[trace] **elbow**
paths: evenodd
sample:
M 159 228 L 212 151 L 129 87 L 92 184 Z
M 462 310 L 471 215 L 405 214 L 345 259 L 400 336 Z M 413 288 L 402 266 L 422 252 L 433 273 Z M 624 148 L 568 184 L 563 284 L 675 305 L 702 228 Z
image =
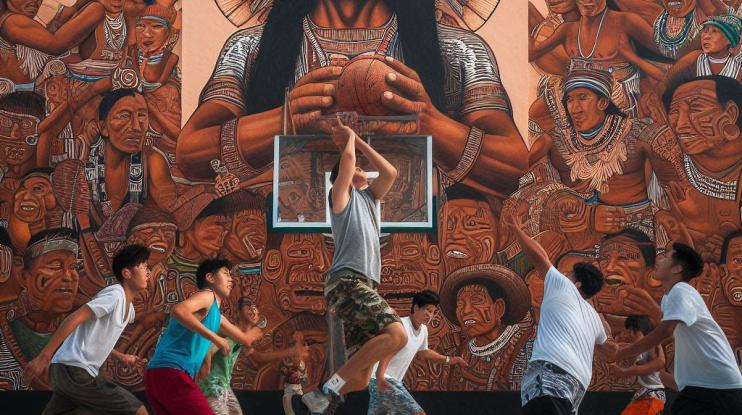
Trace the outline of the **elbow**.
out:
M 392 179 L 396 180 L 398 178 L 399 174 L 398 170 L 395 167 L 391 166 L 390 165 L 389 175 Z

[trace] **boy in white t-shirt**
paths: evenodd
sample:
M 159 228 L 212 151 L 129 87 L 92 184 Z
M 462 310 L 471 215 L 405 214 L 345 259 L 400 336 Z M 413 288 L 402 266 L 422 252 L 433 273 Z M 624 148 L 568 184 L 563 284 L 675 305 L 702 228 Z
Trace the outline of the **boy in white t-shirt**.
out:
M 52 386 L 53 394 L 43 413 L 45 415 L 71 413 L 82 409 L 94 413 L 147 415 L 147 411 L 143 404 L 127 390 L 101 377 L 98 371 L 109 355 L 130 366 L 143 366 L 146 360 L 133 355 L 123 354 L 113 349 L 125 327 L 134 320 L 133 298 L 140 292 L 146 290 L 150 273 L 147 263 L 149 252 L 146 247 L 139 245 L 130 245 L 121 249 L 113 258 L 112 269 L 119 283 L 106 287 L 96 294 L 91 300 L 65 319 L 36 358 L 26 366 L 24 373 L 27 383 L 48 371 L 49 379 Z
M 584 262 L 575 264 L 572 271 L 565 276 L 552 265 L 545 250 L 522 230 L 523 226 L 520 218 L 512 216 L 507 221 L 520 246 L 538 273 L 545 274 L 544 289 L 537 334 L 529 364 L 522 381 L 521 398 L 524 414 L 575 414 L 591 381 L 593 356 L 596 349 L 607 361 L 612 361 L 618 346 L 610 339 L 610 327 L 587 300 L 599 292 L 604 284 L 603 275 L 594 265 Z
M 723 331 L 713 319 L 700 294 L 688 283 L 703 271 L 703 262 L 701 256 L 687 244 L 675 243 L 669 253 L 656 264 L 654 278 L 662 282 L 665 293 L 661 303 L 662 320 L 658 327 L 640 340 L 620 350 L 617 354 L 617 359 L 628 359 L 653 348 L 674 337 L 675 342 L 674 377 L 680 392 L 671 406 L 670 414 L 742 414 L 742 376 L 729 343 Z
M 383 379 L 375 379 L 379 362 L 374 366 L 369 387 L 370 403 L 369 401 L 368 415 L 384 415 L 392 413 L 398 415 L 409 415 L 424 414 L 424 411 L 411 395 L 402 382 L 405 375 L 411 363 L 416 355 L 431 361 L 446 364 L 467 364 L 460 356 L 453 357 L 445 356 L 428 349 L 428 335 L 427 326 L 434 315 L 440 302 L 439 296 L 430 290 L 425 290 L 414 294 L 413 299 L 411 316 L 400 318 L 407 335 L 407 341 L 404 347 L 389 360 Z

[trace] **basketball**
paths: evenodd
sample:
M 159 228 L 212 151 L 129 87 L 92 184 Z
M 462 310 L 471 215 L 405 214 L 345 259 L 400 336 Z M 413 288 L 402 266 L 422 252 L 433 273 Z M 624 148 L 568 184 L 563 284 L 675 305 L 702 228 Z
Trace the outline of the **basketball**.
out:
M 345 66 L 341 75 L 338 80 L 337 103 L 332 109 L 333 112 L 346 111 L 354 111 L 363 115 L 393 115 L 392 111 L 385 107 L 382 103 L 382 96 L 385 91 L 391 91 L 396 94 L 397 90 L 386 83 L 385 78 L 387 73 L 395 72 L 395 70 L 386 64 L 381 58 L 362 56 L 354 59 Z

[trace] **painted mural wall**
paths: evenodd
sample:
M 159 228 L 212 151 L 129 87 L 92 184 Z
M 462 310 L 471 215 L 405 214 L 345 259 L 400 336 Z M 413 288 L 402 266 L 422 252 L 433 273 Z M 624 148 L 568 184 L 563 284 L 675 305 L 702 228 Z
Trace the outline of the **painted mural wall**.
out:
M 671 77 L 690 71 L 722 72 L 738 86 L 741 62 L 725 38 L 704 42 L 704 18 L 729 12 L 710 8 L 717 0 L 682 1 L 687 10 L 650 0 L 629 0 L 579 9 L 573 0 L 522 3 L 512 0 L 367 1 L 367 24 L 347 29 L 334 1 L 288 1 L 0 0 L 0 385 L 0 389 L 47 389 L 47 383 L 24 384 L 22 367 L 38 353 L 63 318 L 115 280 L 109 266 L 114 252 L 127 242 L 150 246 L 152 278 L 148 292 L 135 300 L 136 320 L 124 333 L 117 350 L 149 357 L 174 305 L 196 291 L 195 270 L 201 260 L 219 255 L 232 261 L 236 284 L 224 312 L 231 314 L 240 298 L 251 298 L 266 321 L 265 334 L 252 354 L 239 357 L 232 384 L 237 389 L 280 390 L 291 363 L 269 358 L 272 351 L 287 348 L 298 331 L 309 346 L 307 385 L 318 383 L 328 362 L 323 278 L 333 256 L 332 237 L 320 229 L 276 229 L 275 211 L 301 222 L 322 210 L 333 148 L 322 141 L 331 114 L 348 111 L 374 116 L 419 115 L 414 122 L 380 119 L 362 125 L 364 136 L 401 136 L 386 147 L 402 175 L 380 210 L 402 220 L 417 220 L 424 193 L 424 157 L 405 146 L 404 135 L 432 136 L 433 225 L 427 229 L 383 232 L 381 293 L 402 316 L 410 313 L 411 294 L 425 288 L 441 293 L 441 311 L 430 325 L 430 346 L 443 354 L 463 356 L 469 366 L 456 368 L 415 360 L 405 380 L 414 390 L 517 390 L 535 337 L 543 285 L 501 223 L 507 215 L 523 215 L 528 231 L 546 247 L 554 263 L 564 271 L 580 260 L 596 262 L 609 281 L 594 303 L 620 338 L 626 315 L 658 315 L 661 287 L 651 276 L 654 262 L 674 240 L 690 243 L 703 254 L 708 266 L 695 283 L 740 356 L 742 343 L 742 245 L 739 180 L 742 164 L 739 91 L 730 99 L 717 96 L 716 79 L 692 82 L 665 106 L 661 100 Z M 570 67 L 600 76 L 610 87 L 610 106 L 566 103 L 563 86 Z M 606 362 L 595 363 L 594 390 L 631 390 L 635 380 L 618 377 Z M 308 134 L 320 137 L 274 163 L 274 136 Z M 141 390 L 143 372 L 109 361 L 104 372 L 123 385 Z M 599 119 L 598 136 L 585 138 L 579 122 Z M 583 13 L 591 23 L 583 32 L 576 23 Z M 720 65 L 715 48 L 733 53 Z M 528 33 L 534 71 L 527 73 Z M 639 29 L 627 32 L 626 20 Z

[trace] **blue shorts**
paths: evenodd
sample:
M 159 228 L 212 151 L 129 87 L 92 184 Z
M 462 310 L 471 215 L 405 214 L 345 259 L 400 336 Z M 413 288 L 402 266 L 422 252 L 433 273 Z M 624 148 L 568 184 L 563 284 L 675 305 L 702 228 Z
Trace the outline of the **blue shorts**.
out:
M 396 379 L 386 378 L 387 382 L 390 384 L 390 388 L 382 392 L 377 391 L 376 379 L 372 378 L 369 384 L 369 392 L 370 398 L 368 410 L 368 415 L 411 415 L 424 413 L 423 409 L 414 399 L 402 383 Z

